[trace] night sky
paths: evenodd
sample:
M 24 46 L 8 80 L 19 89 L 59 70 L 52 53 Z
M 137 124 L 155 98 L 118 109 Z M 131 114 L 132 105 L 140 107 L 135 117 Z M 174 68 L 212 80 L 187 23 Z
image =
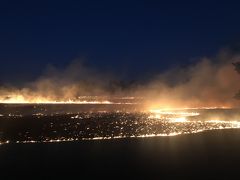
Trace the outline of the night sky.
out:
M 18 82 L 32 80 L 40 75 L 49 63 L 59 68 L 64 68 L 74 59 L 85 59 L 86 64 L 101 71 L 110 71 L 120 75 L 127 79 L 138 79 L 158 73 L 173 66 L 180 65 L 187 65 L 193 63 L 198 58 L 205 56 L 213 56 L 222 48 L 230 46 L 238 42 L 240 33 L 240 4 L 226 2 L 212 1 L 185 2 L 183 1 L 153 1 L 149 0 L 143 1 L 69 1 L 22 1 L 2 0 L 0 4 L 0 83 L 11 82 Z

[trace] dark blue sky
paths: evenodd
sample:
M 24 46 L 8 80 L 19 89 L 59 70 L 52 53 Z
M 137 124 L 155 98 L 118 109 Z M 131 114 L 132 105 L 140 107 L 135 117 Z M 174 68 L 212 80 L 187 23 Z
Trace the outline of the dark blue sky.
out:
M 220 48 L 236 43 L 238 43 L 240 32 L 240 4 L 232 3 L 229 1 L 222 2 L 214 1 L 188 1 L 153 1 L 149 0 L 143 1 L 78 1 L 20 1 L 2 0 L 0 4 L 0 82 L 29 80 L 35 78 L 44 70 L 47 64 L 52 64 L 58 67 L 63 68 L 75 58 L 84 57 L 88 65 L 93 66 L 101 71 L 109 70 L 122 75 L 130 79 L 140 79 L 144 76 L 150 75 L 161 71 L 175 65 L 184 65 L 192 63 L 192 59 L 204 56 L 210 56 L 216 54 Z

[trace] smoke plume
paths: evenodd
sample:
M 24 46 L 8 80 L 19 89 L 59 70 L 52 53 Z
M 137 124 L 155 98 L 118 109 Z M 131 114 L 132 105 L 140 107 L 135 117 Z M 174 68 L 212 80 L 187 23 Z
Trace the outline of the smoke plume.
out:
M 240 105 L 240 102 L 235 99 L 234 96 L 240 87 L 240 76 L 235 70 L 232 63 L 240 60 L 238 55 L 231 55 L 226 52 L 222 52 L 216 57 L 211 59 L 207 58 L 203 58 L 198 61 L 198 63 L 192 65 L 186 68 L 175 68 L 157 76 L 154 80 L 149 83 L 144 87 L 139 87 L 139 94 L 143 94 L 147 97 L 148 105 L 154 107 L 166 107 L 164 108 L 173 107 L 235 107 Z
M 0 88 L 0 101 L 3 102 L 15 102 L 13 101 L 32 102 L 65 101 L 71 100 L 75 101 L 81 96 L 121 96 L 144 97 L 144 105 L 149 108 L 159 107 L 163 108 L 212 107 L 234 107 L 239 106 L 240 102 L 233 97 L 240 88 L 240 76 L 231 64 L 240 60 L 238 55 L 230 55 L 232 53 L 222 52 L 214 58 L 202 58 L 196 63 L 183 68 L 177 67 L 171 69 L 154 77 L 146 83 L 142 84 L 134 83 L 123 87 L 123 85 L 117 77 L 108 73 L 101 73 L 87 67 L 78 61 L 75 61 L 64 70 L 59 70 L 53 67 L 49 67 L 41 77 L 35 81 L 24 85 L 23 88 L 5 87 Z

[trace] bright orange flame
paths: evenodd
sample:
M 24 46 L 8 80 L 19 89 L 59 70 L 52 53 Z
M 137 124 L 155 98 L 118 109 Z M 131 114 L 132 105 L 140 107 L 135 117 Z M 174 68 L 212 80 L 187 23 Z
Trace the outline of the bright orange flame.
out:
M 93 96 L 94 97 L 89 96 L 85 96 L 81 97 L 78 99 L 74 100 L 70 99 L 66 99 L 56 100 L 53 98 L 44 97 L 40 96 L 26 96 L 19 94 L 12 94 L 8 96 L 0 96 L 0 103 L 7 104 L 137 104 L 133 102 L 126 102 L 128 101 L 121 102 L 119 101 L 113 102 L 100 97 L 101 98 L 97 97 Z M 130 99 L 130 100 L 134 98 L 135 97 L 123 97 L 122 100 Z

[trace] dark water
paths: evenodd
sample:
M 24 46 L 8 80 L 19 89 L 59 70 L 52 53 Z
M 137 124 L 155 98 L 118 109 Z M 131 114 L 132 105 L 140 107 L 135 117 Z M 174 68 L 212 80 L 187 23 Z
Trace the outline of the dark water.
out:
M 239 175 L 240 149 L 240 130 L 225 130 L 223 131 L 211 131 L 198 134 L 194 134 L 171 137 L 160 137 L 140 139 L 127 139 L 94 141 L 86 141 L 70 143 L 71 142 L 44 144 L 8 144 L 0 146 L 0 158 L 1 178 L 13 177 L 17 178 L 21 177 L 40 178 L 67 178 L 88 179 L 92 178 L 97 179 L 101 178 L 110 179 L 115 179 L 119 178 L 126 179 L 170 179 L 180 178 L 203 179 L 215 178 L 219 179 L 226 178 L 234 178 L 238 179 Z

